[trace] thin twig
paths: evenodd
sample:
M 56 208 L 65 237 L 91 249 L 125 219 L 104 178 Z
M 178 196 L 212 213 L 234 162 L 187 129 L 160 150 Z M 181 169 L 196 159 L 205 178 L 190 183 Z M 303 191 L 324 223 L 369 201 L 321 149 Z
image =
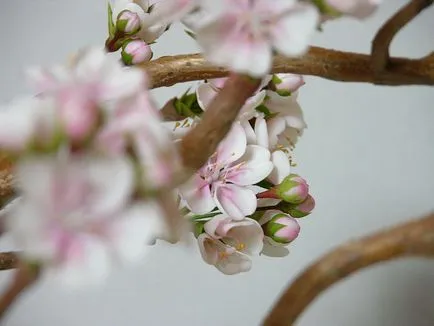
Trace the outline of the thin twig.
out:
M 404 257 L 429 257 L 434 258 L 434 213 L 424 218 L 406 223 L 388 230 L 342 245 L 321 258 L 307 269 L 291 284 L 280 298 L 263 323 L 264 326 L 291 326 L 314 299 L 327 288 L 355 272 L 377 263 Z
M 375 36 L 372 43 L 372 65 L 375 73 L 381 73 L 394 64 L 390 59 L 389 48 L 390 50 L 390 45 L 396 34 L 406 25 L 424 10 L 433 4 L 434 0 L 412 0 L 403 7 L 385 23 L 382 26 Z
M 272 73 L 293 73 L 303 75 L 310 75 L 341 82 L 360 82 L 391 86 L 408 85 L 434 85 L 434 59 L 431 55 L 420 59 L 390 58 L 390 68 L 380 74 L 374 71 L 370 55 L 339 51 L 315 47 L 311 47 L 307 54 L 298 58 L 288 58 L 281 56 L 275 56 L 272 68 Z M 221 67 L 216 66 L 206 61 L 201 54 L 190 54 L 186 55 L 168 56 L 159 58 L 142 65 L 150 77 L 152 88 L 171 86 L 177 83 L 224 77 L 229 76 L 229 71 Z

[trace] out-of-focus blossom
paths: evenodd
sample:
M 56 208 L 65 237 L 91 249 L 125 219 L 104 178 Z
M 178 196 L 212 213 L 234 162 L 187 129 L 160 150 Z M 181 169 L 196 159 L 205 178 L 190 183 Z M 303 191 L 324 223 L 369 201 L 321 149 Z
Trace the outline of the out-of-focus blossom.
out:
M 153 237 L 156 210 L 145 203 L 130 203 L 134 182 L 132 165 L 128 160 L 88 156 L 66 156 L 62 158 L 54 156 L 35 157 L 21 161 L 17 169 L 21 198 L 20 202 L 12 211 L 7 226 L 22 251 L 21 255 L 26 260 L 43 264 L 60 277 L 63 283 L 74 285 L 103 281 L 110 271 L 117 263 L 138 261 L 142 258 L 146 243 Z
M 222 1 L 221 8 L 206 16 L 196 32 L 197 41 L 202 47 L 207 58 L 214 63 L 228 68 L 234 71 L 249 74 L 255 77 L 264 76 L 269 72 L 271 66 L 273 49 L 286 56 L 297 56 L 303 54 L 308 48 L 309 41 L 317 26 L 319 19 L 319 14 L 315 6 L 294 0 L 252 0 L 230 1 Z

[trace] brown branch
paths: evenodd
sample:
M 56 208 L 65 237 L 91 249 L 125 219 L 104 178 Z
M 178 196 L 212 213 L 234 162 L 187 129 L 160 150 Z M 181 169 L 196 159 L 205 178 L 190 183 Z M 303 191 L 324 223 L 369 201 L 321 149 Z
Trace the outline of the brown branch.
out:
M 434 85 L 434 59 L 431 55 L 421 59 L 390 58 L 390 69 L 379 74 L 374 71 L 370 55 L 339 51 L 315 47 L 311 47 L 307 54 L 298 58 L 288 58 L 281 56 L 275 57 L 271 73 L 291 73 L 316 76 L 335 81 L 346 82 L 360 82 L 391 86 L 406 85 Z M 171 86 L 178 83 L 192 81 L 224 77 L 229 75 L 229 71 L 221 67 L 216 66 L 208 62 L 199 54 L 190 54 L 165 57 L 159 58 L 141 66 L 147 71 L 151 80 L 152 88 Z
M 390 60 L 390 55 L 389 53 L 390 45 L 396 34 L 406 25 L 424 10 L 433 4 L 434 0 L 411 0 L 408 4 L 403 7 L 384 24 L 377 33 L 372 43 L 372 65 L 375 72 L 380 73 L 394 65 Z
M 36 281 L 39 275 L 39 270 L 27 265 L 21 264 L 15 272 L 14 276 L 10 284 L 6 290 L 0 298 L 0 319 L 4 316 L 7 311 L 16 300 L 23 292 L 25 290 Z
M 309 304 L 322 292 L 335 283 L 357 271 L 380 262 L 405 257 L 434 257 L 434 213 L 424 218 L 406 223 L 388 230 L 342 245 L 321 258 L 302 273 L 287 289 L 264 321 L 263 326 L 284 326 L 292 325 Z
M 218 145 L 230 129 L 241 108 L 249 97 L 256 91 L 260 84 L 260 80 L 255 80 L 249 77 L 235 74 L 230 77 L 226 82 L 224 87 L 213 100 L 203 115 L 200 123 L 186 135 L 183 138 L 181 143 L 180 152 L 183 162 L 184 168 L 194 171 L 202 167 L 208 159 L 215 151 Z
M 18 253 L 14 252 L 1 252 L 0 255 L 0 271 L 3 270 L 7 270 L 12 269 L 17 267 L 19 262 L 18 255 Z

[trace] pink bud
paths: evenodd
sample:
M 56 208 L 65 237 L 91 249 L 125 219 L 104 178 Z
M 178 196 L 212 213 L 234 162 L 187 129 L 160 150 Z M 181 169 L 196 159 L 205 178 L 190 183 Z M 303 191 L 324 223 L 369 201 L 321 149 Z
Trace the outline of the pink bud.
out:
M 303 202 L 307 198 L 309 191 L 309 187 L 307 183 L 304 179 L 299 176 L 295 174 L 291 174 L 285 178 L 275 189 L 275 192 L 277 196 L 286 202 L 294 204 L 299 204 Z
M 276 74 L 275 76 L 274 74 L 272 81 L 276 89 L 276 91 L 279 95 L 284 96 L 288 96 L 297 91 L 300 87 L 304 85 L 305 83 L 303 76 L 294 74 Z
M 128 10 L 124 10 L 118 15 L 116 25 L 116 29 L 121 32 L 129 35 L 137 33 L 141 28 L 141 22 L 139 17 L 138 14 Z
M 121 55 L 124 63 L 127 65 L 133 65 L 142 63 L 151 59 L 153 54 L 151 49 L 149 45 L 143 41 L 139 39 L 134 39 L 124 44 Z
M 332 9 L 342 14 L 350 15 L 360 19 L 364 19 L 374 13 L 378 6 L 381 4 L 382 0 L 326 0 L 326 9 L 328 4 Z
M 314 198 L 310 195 L 307 196 L 307 197 L 302 203 L 298 204 L 291 204 L 284 202 L 279 203 L 278 207 L 279 209 L 295 218 L 300 218 L 304 217 L 308 215 L 312 212 L 315 207 L 315 202 Z
M 285 214 L 281 213 L 275 215 L 272 219 L 263 226 L 264 234 L 272 239 L 278 243 L 287 244 L 295 240 L 298 236 L 300 231 L 300 227 L 297 221 L 293 218 Z

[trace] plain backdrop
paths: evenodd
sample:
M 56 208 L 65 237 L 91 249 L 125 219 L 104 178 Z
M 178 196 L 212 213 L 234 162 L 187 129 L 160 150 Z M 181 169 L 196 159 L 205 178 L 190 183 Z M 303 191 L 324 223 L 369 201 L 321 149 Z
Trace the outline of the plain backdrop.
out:
M 296 151 L 298 166 L 295 171 L 307 178 L 318 206 L 313 215 L 302 221 L 302 231 L 289 256 L 283 259 L 263 257 L 254 260 L 253 268 L 249 273 L 235 276 L 225 276 L 202 261 L 196 246 L 184 247 L 161 244 L 151 250 L 150 256 L 137 268 L 114 274 L 103 288 L 96 290 L 85 289 L 68 294 L 45 279 L 23 295 L 4 320 L 4 325 L 11 326 L 133 325 L 238 326 L 258 325 L 286 285 L 302 270 L 328 250 L 348 240 L 421 215 L 434 210 L 434 89 L 427 87 L 382 87 L 364 84 L 339 83 L 307 76 L 307 83 L 301 91 L 300 99 L 309 126 Z M 5 102 L 29 90 L 26 85 L 23 70 L 28 65 L 64 62 L 68 56 L 81 47 L 91 45 L 102 45 L 106 36 L 106 3 L 102 0 L 0 0 L 0 101 Z M 314 302 L 299 321 L 301 326 L 430 326 L 434 325 L 434 260 L 407 259 L 373 267 L 339 283 Z M 372 36 L 383 21 L 407 1 L 389 0 L 366 22 L 345 19 L 327 24 L 323 33 L 317 35 L 313 43 L 331 48 L 368 53 Z M 394 55 L 416 57 L 425 55 L 434 49 L 434 7 L 419 17 L 398 35 L 391 48 Z M 198 50 L 192 40 L 184 34 L 181 26 L 174 26 L 154 47 L 156 55 L 188 53 Z M 154 93 L 160 103 L 186 89 L 186 84 L 170 88 L 157 89 Z M 10 249 L 12 245 L 7 237 L 0 240 L 2 250 Z M 4 288 L 10 272 L 1 272 L 0 283 Z

